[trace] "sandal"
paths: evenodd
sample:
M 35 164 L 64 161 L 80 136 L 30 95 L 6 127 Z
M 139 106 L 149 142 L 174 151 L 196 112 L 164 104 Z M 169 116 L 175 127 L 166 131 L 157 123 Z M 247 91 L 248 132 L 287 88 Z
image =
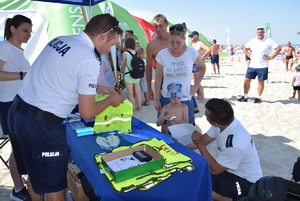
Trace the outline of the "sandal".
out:
M 143 104 L 142 102 L 142 106 L 147 106 L 151 104 L 149 103 L 144 102 Z

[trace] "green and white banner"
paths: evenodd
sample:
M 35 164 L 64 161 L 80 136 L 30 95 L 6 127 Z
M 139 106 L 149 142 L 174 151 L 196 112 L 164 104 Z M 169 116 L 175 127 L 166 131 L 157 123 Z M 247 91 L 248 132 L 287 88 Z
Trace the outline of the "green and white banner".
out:
M 0 39 L 3 39 L 5 22 L 8 17 L 12 17 L 17 14 L 21 14 L 27 16 L 32 20 L 34 33 L 28 43 L 24 45 L 26 59 L 27 58 L 31 64 L 43 48 L 50 40 L 60 35 L 70 35 L 77 34 L 84 30 L 86 23 L 90 17 L 91 12 L 92 16 L 105 13 L 110 13 L 116 17 L 120 22 L 120 26 L 124 32 L 129 29 L 134 31 L 134 36 L 139 42 L 140 46 L 146 48 L 148 41 L 145 33 L 137 21 L 127 10 L 108 0 L 98 4 L 94 5 L 90 12 L 88 6 L 82 6 L 65 4 L 33 1 L 27 0 L 0 0 Z

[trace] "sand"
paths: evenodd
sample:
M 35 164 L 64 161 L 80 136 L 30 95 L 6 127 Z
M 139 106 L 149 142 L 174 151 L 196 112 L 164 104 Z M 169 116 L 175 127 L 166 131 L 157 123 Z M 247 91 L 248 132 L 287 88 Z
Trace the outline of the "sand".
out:
M 220 58 L 220 62 L 221 66 L 220 75 L 214 75 L 211 64 L 206 62 L 207 69 L 206 74 L 202 82 L 206 101 L 212 98 L 222 98 L 230 102 L 235 112 L 235 115 L 249 132 L 254 140 L 259 156 L 264 176 L 273 175 L 282 177 L 286 179 L 290 180 L 292 176 L 291 174 L 294 163 L 300 155 L 300 128 L 299 123 L 300 101 L 289 98 L 292 94 L 292 88 L 290 82 L 295 71 L 291 72 L 286 72 L 285 67 L 282 61 L 270 61 L 269 74 L 269 78 L 265 85 L 265 89 L 262 96 L 263 101 L 259 105 L 252 102 L 257 95 L 257 80 L 251 81 L 251 88 L 249 94 L 250 101 L 245 103 L 236 101 L 243 93 L 243 81 L 247 66 L 242 53 L 240 56 L 236 55 L 232 61 L 228 58 Z M 13 185 L 8 169 L 0 161 L 0 200 L 9 200 L 9 195 Z M 152 103 L 148 106 L 143 106 L 142 111 L 135 111 L 134 116 L 147 123 L 151 126 L 160 130 L 155 124 L 156 120 L 156 112 Z M 205 133 L 210 126 L 204 115 L 204 103 L 198 103 L 200 112 L 195 115 L 196 121 L 196 129 Z M 7 159 L 10 152 L 10 145 L 7 145 L 0 155 Z M 215 144 L 210 144 L 209 149 L 214 156 L 215 153 Z M 125 96 L 127 91 L 122 91 Z

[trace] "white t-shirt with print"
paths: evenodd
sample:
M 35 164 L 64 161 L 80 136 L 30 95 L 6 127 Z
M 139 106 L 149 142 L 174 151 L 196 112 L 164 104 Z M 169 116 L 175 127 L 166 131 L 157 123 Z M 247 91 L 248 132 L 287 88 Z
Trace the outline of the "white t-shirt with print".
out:
M 80 34 L 71 36 L 64 36 L 58 37 L 49 42 L 30 68 L 24 80 L 23 86 L 19 92 L 21 98 L 28 103 L 41 109 L 52 113 L 59 117 L 66 118 L 71 112 L 78 102 L 78 94 L 91 95 L 96 94 L 97 80 L 99 73 L 99 62 L 96 58 L 92 41 L 83 31 Z
M 26 58 L 24 56 L 24 52 L 22 49 L 18 48 L 7 41 L 3 41 L 1 42 L 0 43 L 0 60 L 1 60 L 5 62 L 3 67 L 2 70 L 8 72 L 21 72 L 19 71 L 27 72 L 30 66 L 30 64 Z M 12 101 L 18 92 L 22 85 L 23 81 L 19 79 L 18 80 L 0 81 L 0 101 L 3 102 L 8 102 Z
M 246 48 L 250 48 L 251 52 L 252 51 L 251 55 L 251 59 L 249 67 L 256 68 L 266 68 L 270 65 L 269 64 L 268 60 L 263 59 L 264 54 L 265 55 L 269 55 L 270 53 L 270 49 L 272 48 L 274 49 L 278 47 L 278 43 L 277 45 L 272 39 L 265 36 L 260 40 L 256 38 L 251 39 L 245 46 Z
M 206 132 L 209 136 L 216 139 L 218 150 L 216 161 L 221 165 L 228 168 L 227 171 L 228 172 L 241 177 L 253 183 L 262 177 L 262 170 L 260 164 L 259 158 L 253 141 L 251 137 L 247 131 L 237 119 L 235 118 L 233 122 L 224 130 L 221 133 L 218 127 L 213 126 Z
M 182 98 L 182 101 L 191 100 L 190 91 L 191 82 L 192 76 L 192 71 L 193 65 L 195 61 L 199 54 L 199 52 L 195 50 L 195 49 L 191 47 L 187 47 L 186 50 L 182 56 L 178 57 L 173 57 L 169 52 L 168 48 L 162 49 L 164 50 L 159 51 L 156 57 L 156 61 L 162 65 L 163 67 L 163 83 L 162 87 L 161 94 L 164 98 L 167 94 L 167 87 L 170 83 L 177 82 L 182 84 L 182 94 L 186 95 L 187 97 L 186 98 Z

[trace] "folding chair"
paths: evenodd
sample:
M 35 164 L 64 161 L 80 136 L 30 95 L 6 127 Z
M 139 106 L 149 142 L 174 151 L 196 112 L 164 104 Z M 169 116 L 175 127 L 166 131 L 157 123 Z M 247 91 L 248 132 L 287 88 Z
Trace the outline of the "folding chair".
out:
M 1 143 L 0 144 L 0 150 L 2 150 L 2 149 L 9 141 L 8 137 L 6 136 L 8 135 L 1 135 L 0 138 Z M 2 159 L 4 158 L 0 155 L 0 158 L 7 168 L 9 169 L 9 165 L 8 164 L 9 159 L 5 160 L 6 159 Z M 1 154 L 3 152 L 0 153 Z

